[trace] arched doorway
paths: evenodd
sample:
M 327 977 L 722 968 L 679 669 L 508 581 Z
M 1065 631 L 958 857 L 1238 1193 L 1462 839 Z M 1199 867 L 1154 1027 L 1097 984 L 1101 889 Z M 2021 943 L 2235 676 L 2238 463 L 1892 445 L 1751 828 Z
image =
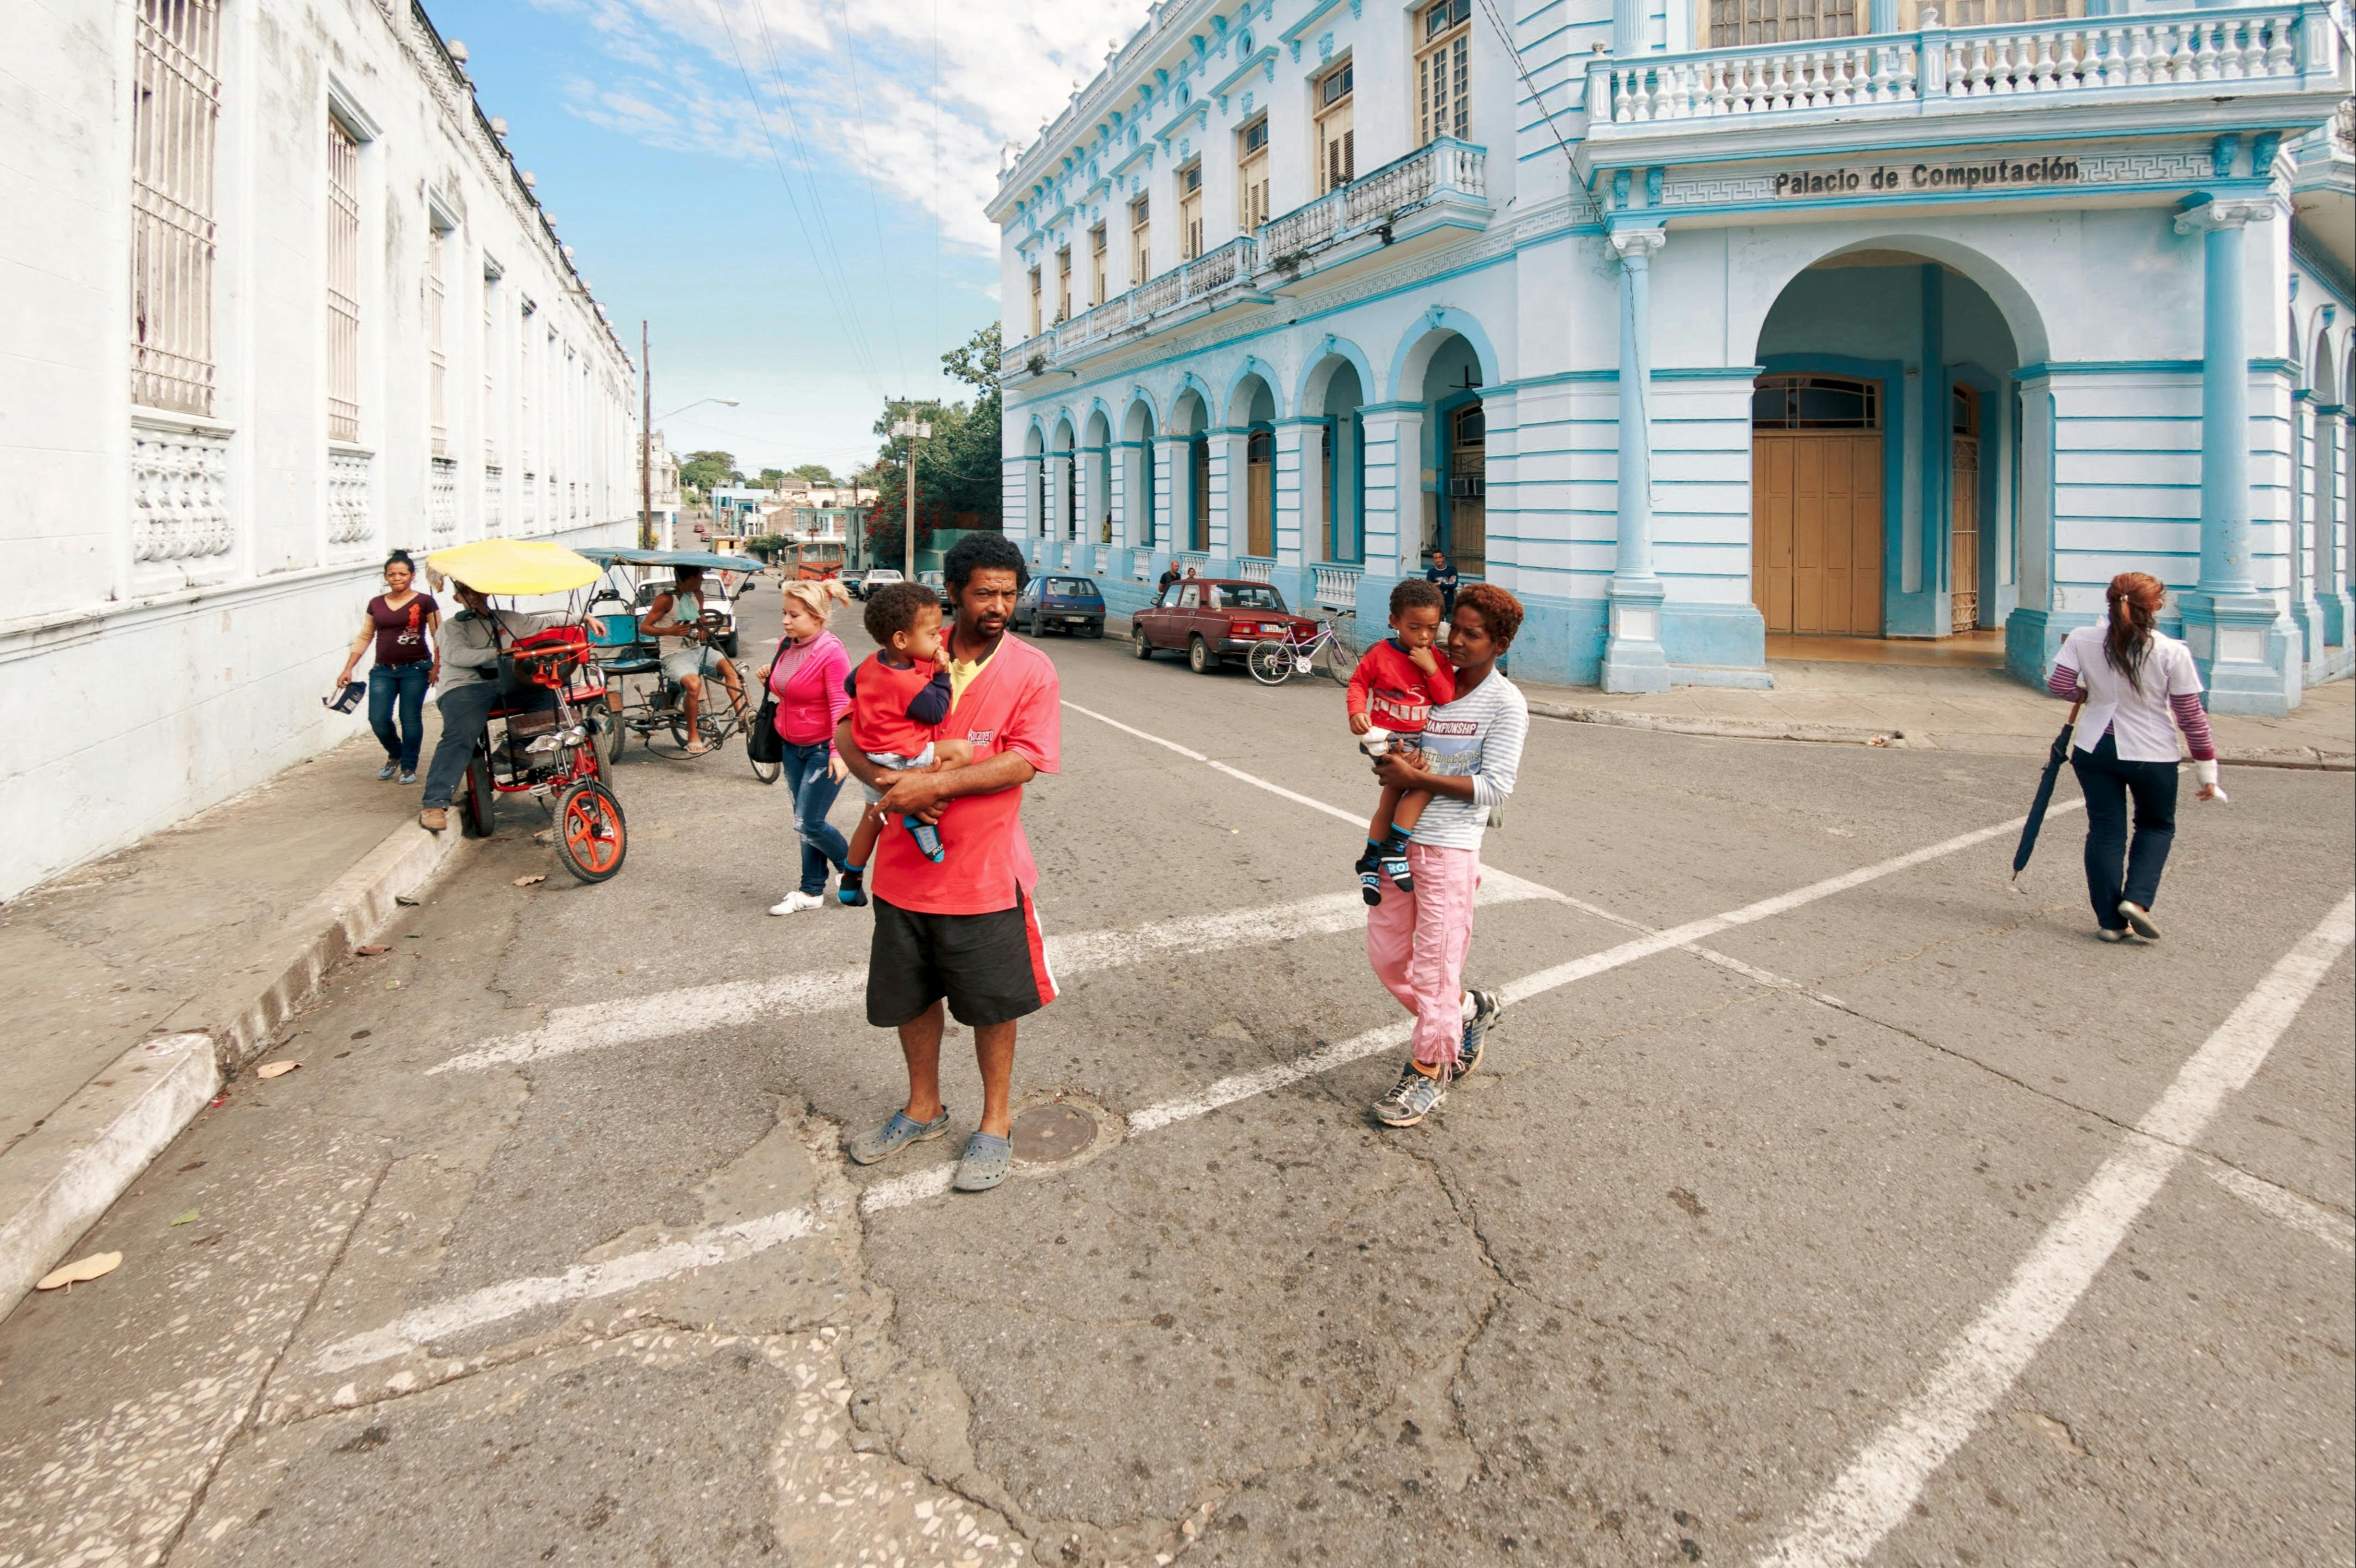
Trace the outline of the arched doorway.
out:
M 1237 555 L 1266 559 L 1274 557 L 1274 421 L 1277 409 L 1271 387 L 1255 372 L 1242 377 L 1229 395 L 1226 421 L 1229 430 L 1242 432 L 1243 482 L 1231 492 L 1228 549 Z M 1230 474 L 1231 486 L 1237 476 Z
M 1336 352 L 1314 366 L 1305 382 L 1300 412 L 1322 419 L 1323 426 L 1306 457 L 1313 464 L 1322 486 L 1321 526 L 1313 560 L 1354 564 L 1364 559 L 1365 434 L 1361 408 L 1366 398 L 1365 381 L 1355 361 Z
M 1207 549 L 1209 506 L 1209 410 L 1203 394 L 1191 387 L 1181 395 L 1173 410 L 1170 433 L 1186 439 L 1183 471 L 1171 475 L 1171 495 L 1173 515 L 1172 549 L 1200 552 Z
M 1124 419 L 1121 449 L 1124 535 L 1118 542 L 1132 548 L 1157 549 L 1157 493 L 1155 456 L 1152 443 L 1156 432 L 1151 407 L 1141 399 L 1132 402 Z
M 1112 542 L 1111 488 L 1110 472 L 1111 441 L 1109 420 L 1101 409 L 1092 411 L 1087 422 L 1081 454 L 1086 511 L 1081 520 L 1085 527 L 1083 537 L 1093 542 L 1108 545 Z
M 1751 597 L 1770 636 L 1942 638 L 1994 632 L 2020 601 L 2018 496 L 2022 420 L 2009 380 L 2020 363 L 2012 325 L 1988 291 L 1954 266 L 1906 250 L 1859 248 L 1825 258 L 1791 279 L 1768 312 L 1760 332 L 1752 406 Z M 1990 635 L 1976 656 L 2001 665 L 2002 642 Z
M 1443 551 L 1461 574 L 1478 577 L 1486 571 L 1486 414 L 1479 389 L 1484 383 L 1479 356 L 1472 344 L 1462 335 L 1451 334 L 1433 349 L 1423 371 L 1419 393 L 1433 411 L 1428 435 L 1436 481 L 1426 513 L 1420 552 Z
M 1027 432 L 1024 449 L 1025 455 L 1023 533 L 1031 539 L 1037 539 L 1044 536 L 1046 510 L 1045 444 L 1040 427 L 1034 421 Z
M 1048 537 L 1064 541 L 1076 537 L 1077 496 L 1075 432 L 1067 418 L 1059 421 L 1055 431 L 1051 464 L 1054 481 L 1049 489 L 1051 511 Z

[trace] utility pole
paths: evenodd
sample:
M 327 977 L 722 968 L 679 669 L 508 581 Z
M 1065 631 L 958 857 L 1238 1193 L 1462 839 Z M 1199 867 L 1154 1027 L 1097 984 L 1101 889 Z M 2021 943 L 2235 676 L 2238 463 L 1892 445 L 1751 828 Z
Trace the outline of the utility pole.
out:
M 641 473 L 642 512 L 638 540 L 640 549 L 654 549 L 651 496 L 651 417 L 650 339 L 648 321 L 642 318 L 641 380 L 642 388 Z
M 930 422 L 905 417 L 894 423 L 890 434 L 905 440 L 905 511 L 904 529 L 905 575 L 909 581 L 916 581 L 916 459 L 917 441 L 930 438 L 933 432 Z

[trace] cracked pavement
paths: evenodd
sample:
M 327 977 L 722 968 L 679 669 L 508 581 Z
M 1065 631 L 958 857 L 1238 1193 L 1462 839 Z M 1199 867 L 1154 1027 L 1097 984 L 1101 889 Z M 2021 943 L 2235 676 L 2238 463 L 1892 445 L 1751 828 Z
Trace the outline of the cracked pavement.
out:
M 75 1251 L 122 1250 L 114 1275 L 27 1300 L 0 1328 L 0 1564 L 526 1563 L 1655 1563 L 1754 1558 L 1880 1428 L 2207 1036 L 2348 887 L 2356 842 L 2350 775 L 2240 770 L 2229 808 L 2184 805 L 2156 945 L 2098 946 L 2077 880 L 2078 817 L 2056 816 L 2019 894 L 2005 886 L 2008 835 L 1708 938 L 1743 969 L 1669 950 L 1534 996 L 1505 1013 L 1483 1066 L 1420 1128 L 1387 1133 L 1365 1115 L 1402 1052 L 1374 1051 L 1177 1121 L 1125 1119 L 1396 1021 L 1352 931 L 1298 931 L 1275 908 L 1348 888 L 1349 826 L 1068 710 L 1063 775 L 1033 785 L 1027 808 L 1051 935 L 1234 913 L 1225 944 L 1087 968 L 1021 1035 L 1017 1111 L 1061 1104 L 1095 1129 L 1077 1157 L 1031 1159 L 994 1195 L 932 1195 L 904 1184 L 953 1157 L 978 1106 L 965 1031 L 952 1030 L 945 1072 L 956 1134 L 871 1171 L 846 1168 L 837 1142 L 898 1103 L 898 1055 L 850 995 L 723 1028 L 693 1027 L 696 991 L 862 965 L 864 912 L 764 916 L 792 874 L 787 803 L 729 753 L 691 766 L 625 753 L 629 863 L 604 887 L 512 881 L 553 868 L 525 805 L 369 958 L 348 962 L 278 1046 L 301 1072 L 234 1083 Z M 2252 1082 L 2222 1112 L 2058 1332 L 1875 1553 L 1875 1563 L 2356 1562 L 2356 1287 L 2345 1236 L 2356 1193 L 2351 965 L 2344 954 Z M 1590 906 L 1529 898 L 1483 907 L 1470 976 L 1494 985 L 2018 816 L 2035 777 L 2020 759 L 1721 740 L 1536 721 L 1521 789 L 1485 862 Z M 1353 814 L 1372 804 L 1332 688 L 1134 664 L 1119 642 L 1050 642 L 1069 700 Z M 577 1005 L 655 1019 L 599 1049 L 427 1072 Z

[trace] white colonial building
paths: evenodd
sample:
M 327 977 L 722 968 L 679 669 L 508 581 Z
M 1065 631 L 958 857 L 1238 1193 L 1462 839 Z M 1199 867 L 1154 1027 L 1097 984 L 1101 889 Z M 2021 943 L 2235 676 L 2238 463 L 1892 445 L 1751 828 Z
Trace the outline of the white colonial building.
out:
M 391 547 L 423 550 L 495 533 L 629 543 L 638 503 L 632 368 L 532 188 L 475 100 L 460 46 L 444 42 L 412 0 L 122 0 L 9 8 L 10 92 L 0 96 L 6 213 L 0 224 L 0 898 L 242 789 L 353 731 L 319 704 Z
M 2030 680 L 2121 569 L 2158 573 L 2225 711 L 2280 712 L 2350 666 L 2351 379 L 2356 379 L 2356 223 L 2345 0 L 2195 8 L 2128 0 L 1166 0 L 1005 173 L 989 212 L 1003 231 L 1006 517 L 1043 563 L 1096 571 L 1126 609 L 1173 554 L 1377 620 L 1389 585 L 1435 546 L 1526 602 L 1516 673 L 1641 691 L 1676 683 L 1764 684 L 1770 635 L 2001 639 L 2009 667 Z

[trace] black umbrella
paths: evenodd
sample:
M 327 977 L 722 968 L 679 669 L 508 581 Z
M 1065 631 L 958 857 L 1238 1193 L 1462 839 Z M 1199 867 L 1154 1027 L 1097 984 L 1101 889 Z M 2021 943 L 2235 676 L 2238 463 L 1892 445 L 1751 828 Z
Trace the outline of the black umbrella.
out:
M 2083 704 L 2083 700 L 2073 704 L 2068 720 L 2052 742 L 2013 861 L 2013 879 L 2015 882 L 2030 859 L 2062 768 L 2068 756 L 2073 730 Z

